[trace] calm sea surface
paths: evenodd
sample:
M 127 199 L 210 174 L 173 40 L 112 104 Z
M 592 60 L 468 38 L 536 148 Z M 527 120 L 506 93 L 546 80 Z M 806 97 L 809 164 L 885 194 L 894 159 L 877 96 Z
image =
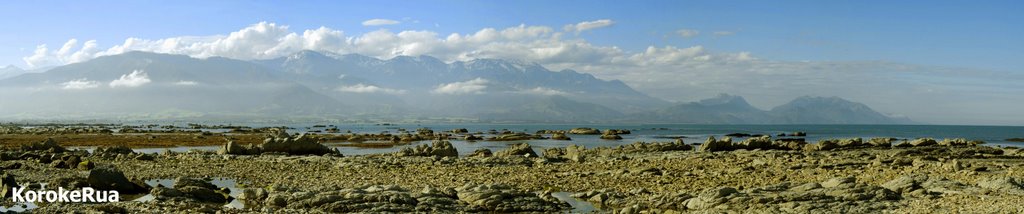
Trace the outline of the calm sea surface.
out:
M 538 130 L 566 130 L 578 127 L 588 127 L 600 129 L 629 129 L 633 134 L 622 135 L 623 140 L 602 140 L 596 135 L 569 135 L 573 141 L 537 140 L 505 142 L 496 142 L 482 141 L 470 142 L 458 140 L 452 142 L 462 155 L 472 153 L 475 149 L 486 148 L 495 151 L 505 148 L 509 145 L 524 142 L 530 143 L 536 150 L 553 147 L 565 147 L 571 144 L 583 145 L 589 148 L 602 146 L 611 147 L 640 141 L 647 142 L 662 142 L 673 141 L 663 137 L 676 137 L 683 136 L 686 143 L 703 142 L 709 135 L 718 137 L 732 133 L 765 134 L 774 136 L 780 133 L 805 132 L 809 134 L 804 138 L 809 142 L 816 142 L 820 139 L 861 137 L 865 139 L 875 137 L 889 137 L 903 139 L 911 139 L 929 137 L 938 139 L 947 138 L 962 138 L 985 141 L 990 145 L 1015 146 L 1024 146 L 1024 143 L 1010 142 L 1004 140 L 1010 138 L 1024 138 L 1024 127 L 1016 126 L 958 126 L 936 125 L 674 125 L 668 124 L 646 125 L 583 125 L 515 124 L 398 124 L 387 126 L 372 124 L 363 124 L 349 125 L 335 124 L 342 132 L 349 131 L 356 133 L 380 133 L 386 131 L 397 134 L 399 128 L 414 132 L 418 128 L 430 128 L 436 132 L 466 127 L 470 133 L 507 130 L 532 134 Z M 423 141 L 405 145 L 387 148 L 377 148 L 337 147 L 346 155 L 355 155 L 393 152 L 408 147 L 431 142 Z M 313 128 L 313 124 L 245 124 L 253 127 L 272 126 L 286 126 L 295 128 L 289 131 L 298 133 L 313 130 L 320 130 L 324 128 Z M 218 146 L 206 147 L 178 147 L 171 150 L 182 151 L 190 149 L 215 150 Z M 161 149 L 135 149 L 141 152 L 157 152 L 165 150 Z

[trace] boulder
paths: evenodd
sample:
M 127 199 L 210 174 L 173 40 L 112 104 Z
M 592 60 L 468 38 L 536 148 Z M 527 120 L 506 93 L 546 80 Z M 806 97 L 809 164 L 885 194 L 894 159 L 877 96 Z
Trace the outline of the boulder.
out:
M 892 141 L 893 141 L 897 140 L 893 138 L 873 138 L 868 141 L 868 144 L 878 147 L 889 147 L 892 145 Z
M 282 153 L 292 155 L 314 155 L 337 154 L 337 151 L 319 143 L 318 140 L 305 134 L 302 134 L 294 138 L 266 138 L 262 144 L 243 146 L 237 144 L 230 140 L 217 152 L 222 154 L 243 155 L 253 155 L 265 153 Z M 287 136 L 287 133 L 279 132 L 277 136 Z
M 51 138 L 47 138 L 46 140 L 21 146 L 21 150 L 28 151 L 47 151 L 51 152 L 58 153 L 66 151 L 66 149 L 58 144 Z
M 600 136 L 600 139 L 611 140 L 620 140 L 623 138 L 620 136 L 612 132 L 606 132 Z
M 949 146 L 973 146 L 981 144 L 985 144 L 984 143 L 983 141 L 977 141 L 969 140 L 962 138 L 958 138 L 954 139 L 945 139 L 940 142 L 938 142 L 938 145 Z
M 584 153 L 586 148 L 584 146 L 570 145 L 566 148 L 565 153 L 565 157 L 571 161 L 578 162 L 584 162 L 585 160 Z
M 93 153 L 96 154 L 108 154 L 112 155 L 123 154 L 131 154 L 135 152 L 130 148 L 126 146 L 120 145 L 116 146 L 102 146 L 95 149 Z
M 936 145 L 937 143 L 934 139 L 928 138 L 918 138 L 920 139 L 916 139 L 910 142 L 910 145 L 917 147 L 918 146 L 927 146 Z
M 563 133 L 553 133 L 551 137 L 552 140 L 570 140 L 572 139 Z
M 130 194 L 147 192 L 146 188 L 130 181 L 120 170 L 108 165 L 100 166 L 90 170 L 87 179 L 88 184 L 92 187 L 101 190 L 115 190 L 122 194 Z
M 597 129 L 585 127 L 580 127 L 582 128 L 574 128 L 570 130 L 569 131 L 570 134 L 587 135 L 594 135 L 601 134 L 601 132 Z
M 493 155 L 491 150 L 483 148 L 482 148 L 474 151 L 472 154 L 468 155 L 468 157 L 490 157 Z
M 421 144 L 415 147 L 407 147 L 394 154 L 397 156 L 429 156 L 452 157 L 457 157 L 458 153 L 456 149 L 452 145 L 449 141 L 433 141 L 431 145 Z
M 772 148 L 772 142 L 770 136 L 762 136 L 760 137 L 755 137 L 749 138 L 738 143 L 733 145 L 734 149 L 745 149 L 749 150 L 760 149 L 764 150 Z
M 9 174 L 5 172 L 0 177 L 0 190 L 0 194 L 2 194 L 4 198 L 8 198 L 12 196 L 13 194 L 13 189 L 11 188 L 17 187 L 19 186 L 16 181 L 13 175 Z
M 502 157 L 515 156 L 538 157 L 538 156 L 534 151 L 530 145 L 526 143 L 522 143 L 518 144 L 515 144 L 504 150 L 497 152 L 494 156 Z
M 709 136 L 705 143 L 701 145 L 699 151 L 704 152 L 728 151 L 734 150 L 733 149 L 732 141 L 730 137 L 726 137 L 720 140 L 716 140 L 713 136 Z

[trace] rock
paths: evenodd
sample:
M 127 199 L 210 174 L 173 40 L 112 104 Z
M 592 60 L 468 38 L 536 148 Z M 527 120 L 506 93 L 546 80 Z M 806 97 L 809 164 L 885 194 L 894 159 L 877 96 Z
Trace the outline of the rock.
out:
M 81 161 L 77 166 L 78 169 L 81 170 L 90 170 L 94 168 L 95 168 L 95 164 L 93 162 L 89 161 Z
M 470 134 L 466 134 L 468 135 L 465 135 L 464 140 L 469 141 L 474 141 L 483 140 L 483 138 L 481 137 Z
M 896 192 L 909 192 L 921 188 L 920 185 L 929 179 L 927 175 L 904 175 L 883 184 L 882 187 L 890 190 Z
M 534 151 L 529 144 L 525 143 L 518 143 L 520 144 L 515 144 L 504 150 L 498 152 L 494 155 L 500 157 L 514 156 L 537 157 L 538 156 Z
M 513 133 L 509 134 L 503 134 L 493 138 L 488 139 L 488 140 L 497 141 L 518 141 L 529 140 L 538 139 L 537 136 L 531 135 L 524 133 Z
M 421 144 L 415 147 L 407 147 L 394 154 L 397 156 L 428 156 L 451 157 L 458 157 L 458 152 L 450 142 L 446 141 L 433 141 L 431 145 Z
M 839 148 L 838 142 L 837 141 L 833 139 L 828 139 L 830 140 L 822 140 L 817 143 L 816 150 L 819 151 L 825 151 L 832 150 L 838 148 Z
M 1021 186 L 1021 182 L 1017 179 L 1012 177 L 997 177 L 978 181 L 977 185 L 982 188 L 999 191 L 1011 194 L 1020 195 L 1024 195 L 1024 187 Z
M 306 134 L 302 134 L 294 138 L 288 138 L 286 132 L 279 132 L 277 138 L 266 138 L 262 144 L 245 146 L 237 145 L 233 141 L 228 141 L 219 153 L 237 155 L 253 155 L 265 153 L 282 153 L 292 155 L 315 155 L 336 154 L 337 151 L 319 143 L 316 139 Z
M 721 140 L 717 140 L 712 136 L 708 136 L 710 137 L 703 143 L 698 151 L 705 152 L 728 151 L 733 150 L 733 146 L 730 138 L 726 137 Z
M 833 188 L 845 185 L 850 185 L 855 184 L 856 180 L 855 177 L 850 176 L 852 177 L 842 177 L 832 178 L 828 180 L 821 183 L 821 186 L 825 188 Z
M 164 187 L 159 186 L 152 189 L 151 188 L 150 194 L 154 196 L 156 199 L 160 200 L 164 200 L 172 198 L 180 197 L 184 197 L 184 193 L 175 189 Z
M 896 139 L 892 138 L 873 138 L 868 141 L 868 144 L 879 147 L 890 147 L 892 143 L 890 143 Z
M 598 130 L 593 128 L 584 127 L 580 127 L 582 128 L 574 128 L 570 130 L 569 131 L 570 134 L 587 135 L 595 135 L 600 134 L 602 133 Z
M 482 148 L 474 151 L 472 154 L 468 155 L 468 157 L 488 157 L 492 156 L 492 151 L 488 149 L 484 148 Z
M 927 146 L 936 145 L 937 143 L 934 139 L 928 138 L 918 138 L 920 139 L 916 139 L 910 142 L 910 145 L 917 147 L 920 146 Z
M 57 143 L 51 138 L 47 138 L 47 139 L 41 142 L 33 143 L 21 146 L 21 150 L 26 151 L 46 151 L 56 153 L 64 152 L 66 149 Z
M 749 150 L 760 149 L 764 150 L 772 148 L 772 142 L 770 136 L 762 136 L 760 137 L 755 137 L 749 138 L 733 145 L 734 149 L 745 149 Z
M 726 202 L 728 196 L 740 192 L 734 188 L 730 187 L 720 187 L 716 188 L 708 189 L 700 193 L 697 197 L 686 200 L 686 207 L 689 209 L 699 210 L 708 209 L 714 207 L 719 204 Z
M 92 187 L 101 190 L 115 190 L 120 192 L 120 194 L 130 194 L 147 192 L 146 188 L 128 180 L 122 172 L 112 166 L 99 166 L 91 170 L 88 175 L 87 180 L 88 184 Z
M 192 186 L 187 186 L 180 188 L 176 188 L 176 190 L 181 192 L 185 196 L 202 202 L 219 203 L 223 203 L 227 202 L 228 198 L 223 194 L 213 189 L 204 188 L 200 187 Z
M 614 131 L 610 130 L 607 131 L 605 131 L 600 137 L 600 139 L 611 140 L 620 140 L 623 138 Z
M 457 128 L 459 129 L 454 129 L 450 131 L 453 133 L 457 133 L 455 134 L 464 133 L 468 133 L 469 131 L 467 129 L 463 128 Z
M 135 152 L 130 148 L 126 146 L 120 145 L 118 146 L 102 146 L 95 149 L 93 153 L 96 154 L 108 154 L 112 155 L 123 154 L 131 154 Z
M 468 212 L 553 212 L 560 211 L 569 207 L 568 204 L 558 201 L 550 201 L 540 197 L 535 193 L 517 190 L 505 185 L 467 185 L 456 189 L 458 199 L 466 203 L 470 206 Z
M 955 139 L 945 139 L 938 143 L 938 145 L 947 146 L 974 146 L 986 143 L 982 141 L 977 141 L 967 140 L 963 138 L 957 138 Z
M 13 194 L 13 189 L 11 188 L 17 187 L 19 186 L 16 181 L 13 175 L 9 174 L 5 172 L 0 177 L 0 189 L 1 187 L 0 192 L 5 199 L 11 197 Z
M 562 133 L 553 133 L 551 137 L 552 140 L 571 140 L 571 138 L 566 135 Z
M 585 146 L 578 146 L 574 144 L 575 145 L 570 145 L 566 148 L 565 153 L 565 157 L 570 160 L 576 162 L 584 162 L 585 160 L 584 154 L 585 150 Z

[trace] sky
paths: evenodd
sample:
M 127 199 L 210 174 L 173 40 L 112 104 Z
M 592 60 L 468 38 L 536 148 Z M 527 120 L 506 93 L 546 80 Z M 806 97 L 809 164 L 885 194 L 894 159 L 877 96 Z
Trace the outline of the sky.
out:
M 130 50 L 184 54 L 200 57 L 220 56 L 242 59 L 262 59 L 282 56 L 303 49 L 362 54 L 383 59 L 401 55 L 430 55 L 449 61 L 479 58 L 513 58 L 536 62 L 553 69 L 571 69 L 592 74 L 603 79 L 618 79 L 643 92 L 671 101 L 694 101 L 724 92 L 744 96 L 757 107 L 768 109 L 801 95 L 837 96 L 864 103 L 884 113 L 903 116 L 927 123 L 954 124 L 1024 124 L 1024 114 L 1018 110 L 1024 99 L 1024 12 L 1024 1 L 538 1 L 72 1 L 4 1 L 0 3 L 0 63 L 28 69 L 63 65 Z

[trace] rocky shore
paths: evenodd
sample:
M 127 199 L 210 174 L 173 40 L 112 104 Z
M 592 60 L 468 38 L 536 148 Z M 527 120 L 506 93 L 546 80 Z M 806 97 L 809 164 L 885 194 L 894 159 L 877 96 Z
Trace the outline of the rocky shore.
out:
M 49 213 L 121 212 L 132 213 L 213 213 L 402 212 L 515 212 L 538 213 L 591 211 L 579 209 L 554 195 L 567 194 L 575 201 L 593 204 L 599 212 L 630 213 L 925 213 L 1024 213 L 1024 154 L 1020 149 L 989 147 L 977 141 L 919 139 L 904 141 L 886 138 L 825 140 L 815 143 L 759 136 L 735 140 L 729 137 L 690 142 L 679 139 L 669 142 L 639 142 L 623 146 L 588 148 L 579 145 L 535 151 L 529 144 L 510 143 L 508 148 L 494 151 L 484 149 L 462 157 L 450 143 L 440 140 L 388 154 L 346 156 L 317 145 L 319 141 L 305 136 L 277 135 L 259 143 L 244 146 L 222 142 L 222 152 L 166 152 L 159 154 L 139 154 L 126 147 L 101 147 L 92 152 L 64 148 L 58 139 L 5 147 L 0 153 L 0 180 L 8 197 L 11 186 L 28 185 L 30 189 L 40 188 L 40 183 L 67 188 L 89 187 L 124 191 L 126 201 L 108 203 L 40 203 L 30 212 Z M 629 133 L 615 130 L 600 131 L 579 129 L 535 134 L 581 133 L 608 136 Z M 230 188 L 213 185 L 211 178 L 230 178 L 238 184 Z M 148 185 L 144 183 L 155 179 L 174 180 L 173 185 Z M 19 207 L 6 198 L 0 206 Z M 140 196 L 148 200 L 127 201 Z M 462 129 L 445 133 L 466 133 Z

